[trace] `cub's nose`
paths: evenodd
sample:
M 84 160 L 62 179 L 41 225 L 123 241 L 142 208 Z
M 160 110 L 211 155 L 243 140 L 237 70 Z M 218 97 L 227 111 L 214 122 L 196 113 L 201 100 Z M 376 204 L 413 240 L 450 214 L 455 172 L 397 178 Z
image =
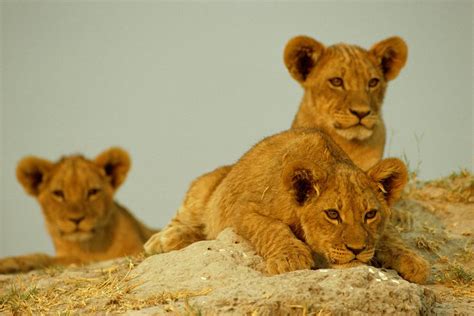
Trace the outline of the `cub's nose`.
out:
M 346 248 L 350 251 L 356 256 L 366 249 L 366 247 L 360 248 L 353 248 L 347 245 L 346 244 Z
M 371 112 L 370 110 L 352 109 L 350 109 L 351 114 L 352 114 L 360 119 L 362 119 L 370 114 Z
M 79 217 L 73 217 L 69 218 L 70 221 L 77 225 L 79 225 L 82 220 L 84 220 L 85 216 L 81 216 Z

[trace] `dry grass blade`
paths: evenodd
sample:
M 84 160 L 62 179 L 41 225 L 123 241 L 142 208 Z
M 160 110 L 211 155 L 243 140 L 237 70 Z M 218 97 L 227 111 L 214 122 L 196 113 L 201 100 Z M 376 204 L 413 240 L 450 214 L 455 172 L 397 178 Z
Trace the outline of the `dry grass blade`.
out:
M 450 176 L 432 181 L 424 182 L 418 181 L 415 177 L 411 182 L 406 193 L 409 197 L 424 200 L 439 201 L 455 203 L 474 203 L 474 175 L 468 170 L 463 169 L 458 172 L 453 172 Z
M 425 237 L 423 236 L 419 236 L 415 238 L 415 243 L 418 249 L 424 249 L 433 253 L 437 254 L 437 251 L 440 249 L 441 243 L 437 241 L 433 240 L 429 240 Z
M 11 280 L 0 293 L 0 311 L 12 314 L 33 314 L 70 313 L 125 312 L 129 310 L 136 310 L 158 305 L 167 304 L 197 296 L 209 294 L 210 289 L 204 289 L 200 291 L 187 291 L 165 292 L 145 298 L 137 298 L 131 295 L 132 290 L 140 284 L 130 284 L 129 274 L 141 258 L 136 258 L 102 269 L 90 269 L 85 267 L 88 273 L 75 276 L 74 272 L 69 271 L 63 275 L 59 274 L 50 278 L 51 270 L 40 273 L 47 280 L 47 284 L 42 286 L 31 286 L 39 275 L 26 275 L 21 279 Z

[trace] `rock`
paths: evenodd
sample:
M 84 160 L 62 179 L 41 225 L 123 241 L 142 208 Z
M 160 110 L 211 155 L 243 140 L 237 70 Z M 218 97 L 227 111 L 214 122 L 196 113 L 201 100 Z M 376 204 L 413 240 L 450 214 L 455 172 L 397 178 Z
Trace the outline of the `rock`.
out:
M 133 270 L 129 284 L 135 287 L 131 295 L 141 299 L 165 292 L 194 292 L 203 294 L 189 298 L 187 305 L 203 314 L 238 315 L 255 312 L 259 315 L 292 314 L 302 314 L 312 312 L 324 314 L 417 314 L 429 312 L 434 304 L 432 295 L 429 290 L 404 280 L 393 271 L 366 266 L 337 270 L 332 269 L 302 270 L 275 276 L 268 276 L 261 272 L 264 266 L 262 258 L 255 254 L 247 242 L 228 229 L 222 232 L 216 240 L 197 242 L 181 250 L 149 257 Z M 136 313 L 160 313 L 168 311 L 160 307 L 152 307 Z

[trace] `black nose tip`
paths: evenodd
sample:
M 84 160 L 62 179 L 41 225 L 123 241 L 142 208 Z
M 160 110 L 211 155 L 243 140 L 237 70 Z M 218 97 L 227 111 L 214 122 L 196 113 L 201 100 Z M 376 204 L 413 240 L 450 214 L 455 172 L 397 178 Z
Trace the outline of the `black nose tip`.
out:
M 77 225 L 86 217 L 84 216 L 80 216 L 82 217 L 74 218 L 70 218 L 69 220 Z
M 353 254 L 357 256 L 359 254 L 366 249 L 366 247 L 360 248 L 353 248 L 346 245 L 346 248 L 352 252 Z
M 370 114 L 372 112 L 369 110 L 362 110 L 350 109 L 350 111 L 352 114 L 360 119 L 362 119 Z

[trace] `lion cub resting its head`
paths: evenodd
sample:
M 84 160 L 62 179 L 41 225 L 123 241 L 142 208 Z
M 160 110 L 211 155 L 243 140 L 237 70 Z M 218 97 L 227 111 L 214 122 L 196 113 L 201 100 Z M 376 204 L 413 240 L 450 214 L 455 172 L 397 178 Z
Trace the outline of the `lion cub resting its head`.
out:
M 365 173 L 355 166 L 344 152 L 325 134 L 313 129 L 287 131 L 267 138 L 256 145 L 232 167 L 223 167 L 199 178 L 192 184 L 180 209 L 169 225 L 145 244 L 145 249 L 148 254 L 166 252 L 182 248 L 198 240 L 213 239 L 225 228 L 230 227 L 237 233 L 248 240 L 265 260 L 268 273 L 275 274 L 314 267 L 313 255 L 324 260 L 329 267 L 349 267 L 377 262 L 384 267 L 396 269 L 406 280 L 424 283 L 429 273 L 429 265 L 425 260 L 407 248 L 388 226 L 390 207 L 399 196 L 407 180 L 407 170 L 399 159 L 385 159 Z
M 27 157 L 21 160 L 17 167 L 17 178 L 27 193 L 37 198 L 42 209 L 48 231 L 53 241 L 56 252 L 56 257 L 52 257 L 42 254 L 37 254 L 0 259 L 0 273 L 7 273 L 25 271 L 56 264 L 83 263 L 136 254 L 142 251 L 143 243 L 156 231 L 152 231 L 139 222 L 124 208 L 114 201 L 114 194 L 125 179 L 130 166 L 130 159 L 128 154 L 120 148 L 112 148 L 100 154 L 95 160 L 89 160 L 81 156 L 73 156 L 65 157 L 56 162 L 52 162 L 36 157 Z
M 292 128 L 321 128 L 331 136 L 335 142 L 343 148 L 356 165 L 366 170 L 376 164 L 382 157 L 384 149 L 386 133 L 381 111 L 384 96 L 388 81 L 395 79 L 406 63 L 407 55 L 407 47 L 404 41 L 398 37 L 392 37 L 377 43 L 369 51 L 354 45 L 339 44 L 326 47 L 318 41 L 306 36 L 299 36 L 290 40 L 285 47 L 284 56 L 285 63 L 292 77 L 300 83 L 304 90 L 304 95 L 299 109 L 292 124 Z

